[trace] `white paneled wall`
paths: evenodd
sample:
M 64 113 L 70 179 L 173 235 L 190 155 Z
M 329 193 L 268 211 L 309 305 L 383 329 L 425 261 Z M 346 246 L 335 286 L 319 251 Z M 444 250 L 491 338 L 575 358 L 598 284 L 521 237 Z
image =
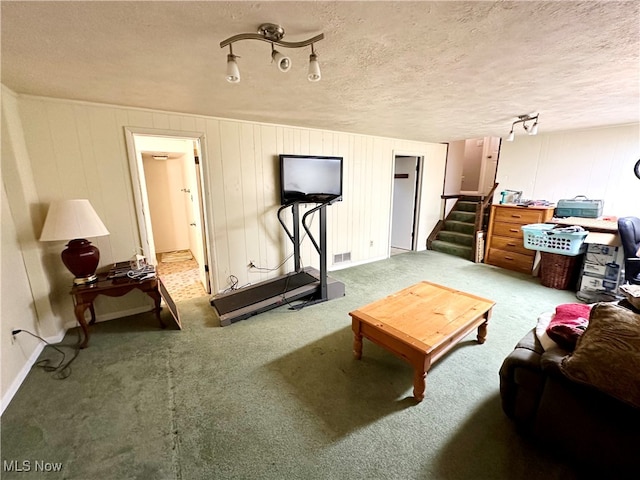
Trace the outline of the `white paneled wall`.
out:
M 446 145 L 406 141 L 369 136 L 169 113 L 33 97 L 20 97 L 20 110 L 37 190 L 44 205 L 60 197 L 89 198 L 112 235 L 95 240 L 102 253 L 101 265 L 129 258 L 140 244 L 131 178 L 125 143 L 124 127 L 204 133 L 203 168 L 213 261 L 213 292 L 229 287 L 229 275 L 237 277 L 240 285 L 256 282 L 293 270 L 293 259 L 277 268 L 294 249 L 275 216 L 279 205 L 279 176 L 278 153 L 344 156 L 344 200 L 327 208 L 329 270 L 344 265 L 331 265 L 334 253 L 351 252 L 351 264 L 382 259 L 388 257 L 393 154 L 408 154 L 425 157 L 425 164 L 419 230 L 419 245 L 424 248 L 427 236 L 439 218 L 446 152 Z M 310 241 L 306 238 L 302 247 L 303 265 L 317 266 L 318 257 Z M 249 270 L 250 261 L 266 270 Z M 319 215 L 315 215 L 312 231 L 316 232 Z M 62 266 L 57 274 L 62 279 L 66 274 Z
M 552 202 L 581 195 L 594 199 L 604 199 L 603 215 L 619 216 L 640 216 L 640 181 L 633 174 L 633 166 L 640 157 L 640 127 L 635 124 L 622 126 L 598 128 L 528 136 L 517 136 L 514 142 L 503 142 L 497 173 L 497 181 L 500 185 L 496 193 L 496 201 L 502 189 L 522 190 L 524 199 L 544 199 Z

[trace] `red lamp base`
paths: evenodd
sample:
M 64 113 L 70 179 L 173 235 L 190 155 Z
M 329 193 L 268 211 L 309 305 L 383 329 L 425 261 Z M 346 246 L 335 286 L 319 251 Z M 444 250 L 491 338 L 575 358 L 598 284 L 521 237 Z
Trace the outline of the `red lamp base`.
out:
M 99 249 L 91 244 L 87 239 L 74 239 L 69 242 L 66 249 L 61 253 L 61 257 L 64 264 L 75 277 L 74 281 L 74 285 L 81 285 L 95 282 L 97 279 L 96 271 L 100 257 Z

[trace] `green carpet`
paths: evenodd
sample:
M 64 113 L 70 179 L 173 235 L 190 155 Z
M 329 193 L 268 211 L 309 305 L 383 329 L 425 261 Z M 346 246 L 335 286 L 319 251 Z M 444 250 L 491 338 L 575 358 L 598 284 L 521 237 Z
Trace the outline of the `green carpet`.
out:
M 578 478 L 576 472 L 562 460 L 519 436 L 500 408 L 498 371 L 504 357 L 535 323 L 537 315 L 559 304 L 576 301 L 574 293 L 541 287 L 536 278 L 430 251 L 398 255 L 386 260 L 330 273 L 345 284 L 347 296 L 297 311 L 282 307 L 221 328 L 206 297 L 179 303 L 184 330 L 159 330 L 151 313 L 100 323 L 92 327 L 90 347 L 80 352 L 67 379 L 61 381 L 34 367 L 1 418 L 3 467 L 11 460 L 30 462 L 31 472 L 2 472 L 2 478 L 131 479 L 564 479 Z M 362 361 L 353 360 L 349 311 L 421 280 L 428 280 L 496 300 L 485 345 L 475 343 L 475 331 L 437 362 L 428 373 L 425 400 L 417 405 L 412 398 L 412 370 L 409 365 L 365 339 Z M 36 461 L 63 464 L 61 473 L 34 472 Z M 73 344 L 77 337 L 73 329 L 62 343 Z M 55 352 L 46 348 L 41 357 L 55 359 Z

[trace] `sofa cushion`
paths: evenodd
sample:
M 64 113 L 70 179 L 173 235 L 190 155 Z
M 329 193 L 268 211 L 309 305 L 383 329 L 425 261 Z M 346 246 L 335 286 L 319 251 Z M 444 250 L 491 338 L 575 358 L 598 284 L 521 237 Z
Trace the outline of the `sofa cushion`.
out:
M 612 303 L 600 303 L 592 308 L 588 326 L 578 341 L 575 350 L 564 358 L 561 365 L 562 372 L 571 379 L 594 387 L 640 409 L 640 315 Z
M 578 338 L 582 335 L 588 324 L 591 307 L 590 305 L 572 303 L 570 304 L 563 304 L 556 307 L 555 314 L 551 320 L 546 330 L 549 337 L 565 350 L 572 351 L 575 347 Z

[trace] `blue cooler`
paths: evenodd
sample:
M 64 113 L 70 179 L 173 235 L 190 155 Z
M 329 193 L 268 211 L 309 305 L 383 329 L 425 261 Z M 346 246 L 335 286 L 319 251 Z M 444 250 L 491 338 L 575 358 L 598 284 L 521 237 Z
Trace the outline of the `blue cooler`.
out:
M 562 199 L 558 201 L 555 214 L 556 217 L 572 217 L 593 218 L 597 218 L 602 215 L 603 207 L 603 200 L 591 200 L 584 196 L 577 196 L 572 199 Z

